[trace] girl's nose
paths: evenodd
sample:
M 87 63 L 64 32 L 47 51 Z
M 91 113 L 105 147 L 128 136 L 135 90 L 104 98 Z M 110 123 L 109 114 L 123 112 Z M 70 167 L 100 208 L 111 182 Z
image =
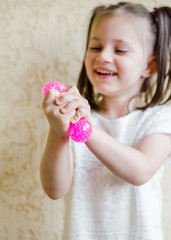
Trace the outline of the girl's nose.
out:
M 97 57 L 97 61 L 104 62 L 109 62 L 109 63 L 113 62 L 113 54 L 112 50 L 108 49 L 102 49 L 99 53 Z

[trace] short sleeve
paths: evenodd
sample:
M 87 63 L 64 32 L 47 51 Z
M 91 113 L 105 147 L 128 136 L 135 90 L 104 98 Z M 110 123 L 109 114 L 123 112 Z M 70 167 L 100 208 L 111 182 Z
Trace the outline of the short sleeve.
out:
M 158 133 L 171 134 L 171 107 L 169 106 L 158 106 L 150 111 L 147 116 L 146 121 L 146 126 L 144 129 L 144 136 L 147 135 L 155 133 Z
M 138 133 L 138 137 L 136 140 L 136 142 L 141 139 L 145 136 L 156 133 L 171 134 L 171 106 L 165 105 L 161 105 L 163 106 L 156 106 L 146 110 L 143 115 L 143 119 L 141 119 L 140 128 Z M 171 156 L 170 155 L 166 162 L 171 162 Z

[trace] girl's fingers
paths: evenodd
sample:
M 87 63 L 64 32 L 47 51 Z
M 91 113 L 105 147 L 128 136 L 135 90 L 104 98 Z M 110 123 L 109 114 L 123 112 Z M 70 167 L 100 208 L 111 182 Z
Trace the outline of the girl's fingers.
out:
M 63 104 L 62 108 L 61 106 L 61 113 L 65 113 L 69 112 L 74 109 L 77 109 L 80 105 L 80 100 L 78 99 L 73 99 L 73 100 L 66 103 L 67 104 Z
M 59 98 L 60 93 L 56 90 L 52 89 L 53 90 L 49 90 L 46 94 L 44 98 L 43 104 L 48 105 L 50 103 L 54 102 L 54 101 L 58 96 Z
M 45 96 L 44 99 L 53 98 L 54 98 L 60 95 L 60 92 L 56 90 L 52 89 L 48 91 Z
M 76 86 L 70 86 L 67 90 L 67 92 L 71 93 L 75 93 L 79 94 L 79 91 Z
M 88 101 L 81 97 L 82 98 L 76 98 L 71 101 L 70 101 L 65 104 L 61 105 L 61 110 L 60 108 L 61 113 L 63 113 L 64 114 L 69 112 L 75 109 L 76 111 L 80 110 L 78 111 L 81 112 L 81 116 L 83 111 L 84 113 L 87 108 L 89 110 L 90 108 L 88 102 Z
M 87 100 L 81 96 L 78 90 L 75 86 L 72 86 L 68 88 L 68 90 L 64 93 L 63 93 L 56 97 L 55 102 L 56 105 L 61 108 L 60 109 L 59 112 L 62 114 L 67 114 L 71 112 L 71 111 L 75 111 L 75 113 L 73 117 L 71 118 L 71 122 L 75 123 L 76 122 L 82 117 L 84 117 L 90 120 L 90 116 L 91 116 L 90 112 L 90 108 L 89 104 Z
M 80 118 L 84 117 L 88 120 L 91 121 L 91 115 L 90 106 L 88 105 L 89 106 L 80 107 L 82 108 L 77 108 L 75 114 L 71 119 L 71 122 L 74 123 L 75 123 L 80 120 Z
M 79 99 L 81 96 L 79 93 L 78 89 L 74 86 L 70 86 L 72 87 L 69 87 L 65 93 L 61 93 L 59 97 L 56 99 L 55 103 L 58 105 L 64 104 L 68 102 L 73 101 L 75 99 Z
M 76 123 L 78 120 L 79 122 L 79 120 L 82 116 L 80 111 L 78 110 L 80 109 L 77 109 L 75 115 L 71 118 L 71 122 L 74 123 Z

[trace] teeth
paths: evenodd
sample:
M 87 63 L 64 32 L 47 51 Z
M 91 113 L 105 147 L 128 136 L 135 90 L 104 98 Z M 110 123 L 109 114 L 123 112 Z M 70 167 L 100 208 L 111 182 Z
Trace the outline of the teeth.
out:
M 107 75 L 113 75 L 115 73 L 107 71 L 103 70 L 97 70 L 97 73 Z

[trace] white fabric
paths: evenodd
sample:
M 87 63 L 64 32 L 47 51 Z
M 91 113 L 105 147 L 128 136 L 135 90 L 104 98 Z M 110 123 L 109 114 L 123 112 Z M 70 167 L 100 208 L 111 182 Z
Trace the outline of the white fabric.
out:
M 149 182 L 140 186 L 134 186 L 124 181 L 115 175 L 102 164 L 89 150 L 85 144 L 76 143 L 72 142 L 72 146 L 75 154 L 75 167 L 73 183 L 70 191 L 65 198 L 66 210 L 65 219 L 64 234 L 63 239 L 66 240 L 162 240 L 161 217 L 162 201 L 160 185 L 163 167 L 162 166 Z M 92 124 L 102 129 L 114 137 L 120 142 L 133 147 L 143 136 L 154 133 L 171 133 L 171 107 L 167 106 L 155 106 L 143 111 L 138 110 L 131 113 L 126 116 L 113 120 L 108 120 L 93 111 L 92 116 Z

